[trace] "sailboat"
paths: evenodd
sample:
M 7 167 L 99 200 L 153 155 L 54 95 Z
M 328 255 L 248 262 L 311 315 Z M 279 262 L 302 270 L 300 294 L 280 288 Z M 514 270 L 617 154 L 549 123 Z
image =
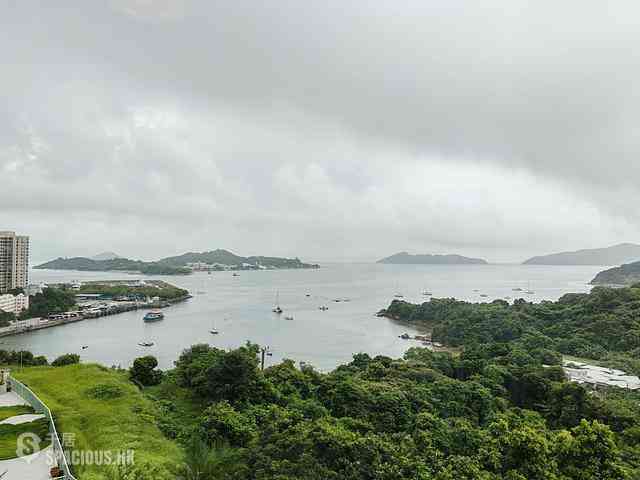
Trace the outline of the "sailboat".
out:
M 215 327 L 215 318 L 212 322 L 212 327 L 210 331 L 211 334 L 215 335 L 219 334 L 219 332 Z
M 531 284 L 532 283 L 528 282 L 528 287 L 526 292 L 525 290 L 525 294 L 529 294 L 530 295 L 535 294 L 535 291 L 531 290 Z
M 393 296 L 396 298 L 404 298 L 404 295 L 399 292 L 398 284 L 396 281 L 396 294 Z
M 279 292 L 277 292 L 276 297 L 276 306 L 272 309 L 273 313 L 279 314 L 283 313 L 283 311 L 280 306 L 279 303 Z
M 425 296 L 432 296 L 432 292 L 429 291 L 425 289 L 424 291 L 423 289 L 422 295 Z

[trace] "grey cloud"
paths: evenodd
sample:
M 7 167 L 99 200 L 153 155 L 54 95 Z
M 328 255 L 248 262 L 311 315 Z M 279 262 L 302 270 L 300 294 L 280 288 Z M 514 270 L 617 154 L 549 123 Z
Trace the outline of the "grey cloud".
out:
M 277 254 L 332 256 L 337 247 L 349 255 L 374 256 L 401 248 L 479 251 L 503 248 L 525 253 L 628 239 L 638 235 L 637 212 L 631 207 L 638 197 L 640 141 L 635 127 L 639 98 L 635 93 L 639 70 L 632 51 L 640 36 L 635 3 L 498 1 L 356 2 L 134 0 L 45 2 L 25 0 L 11 4 L 0 22 L 0 53 L 5 61 L 0 112 L 0 223 L 15 224 L 18 216 L 31 229 L 45 216 L 70 215 L 75 225 L 86 221 L 97 235 L 105 224 L 146 225 L 155 232 L 160 218 L 194 232 L 188 240 L 202 247 L 240 245 L 254 252 L 260 241 Z M 157 253 L 197 246 L 168 240 Z M 70 251 L 82 242 L 66 239 L 55 247 Z M 127 236 L 131 251 L 149 251 Z

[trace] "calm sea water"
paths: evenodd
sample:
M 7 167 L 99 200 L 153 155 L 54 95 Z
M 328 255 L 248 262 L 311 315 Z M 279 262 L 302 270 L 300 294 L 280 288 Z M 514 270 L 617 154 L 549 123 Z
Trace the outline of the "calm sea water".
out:
M 239 346 L 248 340 L 270 347 L 274 354 L 267 362 L 274 363 L 286 358 L 307 362 L 322 370 L 329 370 L 350 359 L 356 351 L 400 357 L 408 347 L 419 343 L 398 339 L 402 332 L 418 333 L 416 329 L 374 316 L 376 312 L 388 305 L 395 293 L 402 293 L 407 301 L 420 302 L 426 300 L 420 293 L 427 288 L 436 297 L 453 297 L 470 301 L 488 301 L 518 294 L 513 288 L 533 289 L 536 294 L 527 296 L 532 301 L 553 300 L 568 292 L 585 292 L 590 290 L 588 283 L 602 267 L 494 265 L 450 266 L 358 264 L 326 264 L 320 270 L 242 271 L 236 278 L 231 272 L 199 273 L 184 277 L 147 277 L 117 273 L 103 273 L 33 270 L 32 282 L 52 282 L 132 278 L 160 278 L 193 292 L 193 299 L 166 309 L 164 321 L 151 324 L 142 323 L 143 311 L 129 312 L 1 339 L 0 349 L 27 349 L 52 359 L 63 353 L 79 353 L 84 361 L 96 361 L 106 365 L 129 366 L 135 357 L 147 354 L 156 355 L 162 368 L 169 368 L 184 348 L 196 343 L 205 343 L 226 348 Z M 272 313 L 277 291 L 285 314 L 280 316 Z M 143 340 L 155 341 L 155 347 L 146 348 L 136 345 Z M 334 298 L 349 298 L 349 302 L 334 303 Z M 208 333 L 213 326 L 221 332 L 218 336 Z M 320 305 L 329 306 L 328 312 L 317 310 Z M 294 320 L 286 320 L 284 315 L 292 315 Z

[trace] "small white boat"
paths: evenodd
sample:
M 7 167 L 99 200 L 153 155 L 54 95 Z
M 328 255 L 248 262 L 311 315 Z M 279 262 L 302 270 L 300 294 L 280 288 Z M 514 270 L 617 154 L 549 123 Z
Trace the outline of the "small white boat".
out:
M 272 312 L 278 314 L 282 314 L 283 312 L 279 304 L 279 292 L 277 292 L 276 295 L 276 305 L 273 309 Z
M 209 332 L 210 333 L 214 335 L 220 334 L 218 333 L 220 332 L 216 329 L 215 324 L 215 319 L 212 323 L 212 327 Z

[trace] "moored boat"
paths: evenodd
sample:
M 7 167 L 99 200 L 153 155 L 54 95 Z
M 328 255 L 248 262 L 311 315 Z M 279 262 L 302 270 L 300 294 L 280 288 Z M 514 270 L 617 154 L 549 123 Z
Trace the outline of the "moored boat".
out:
M 164 318 L 164 314 L 159 310 L 153 310 L 149 312 L 143 317 L 144 322 L 153 322 L 162 320 Z

